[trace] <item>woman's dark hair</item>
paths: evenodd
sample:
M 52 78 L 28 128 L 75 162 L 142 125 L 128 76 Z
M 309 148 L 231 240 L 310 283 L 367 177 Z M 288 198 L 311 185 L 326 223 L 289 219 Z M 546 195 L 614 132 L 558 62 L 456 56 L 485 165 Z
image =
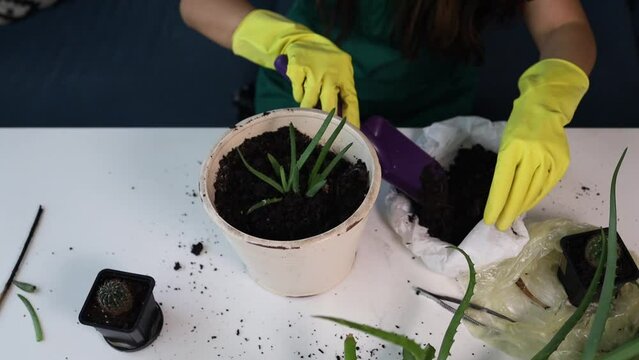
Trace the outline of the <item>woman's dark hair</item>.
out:
M 421 48 L 425 47 L 437 53 L 459 59 L 468 62 L 481 62 L 483 58 L 483 49 L 480 34 L 487 24 L 491 22 L 500 22 L 514 17 L 521 12 L 523 2 L 528 0 L 387 0 L 392 2 L 395 8 L 393 20 L 393 27 L 392 38 L 395 45 L 408 58 L 416 57 Z M 325 31 L 331 35 L 336 25 L 340 27 L 340 32 L 335 39 L 338 43 L 351 33 L 353 21 L 357 15 L 358 0 L 341 0 L 329 1 L 330 5 L 324 0 L 315 0 L 318 11 L 325 24 Z

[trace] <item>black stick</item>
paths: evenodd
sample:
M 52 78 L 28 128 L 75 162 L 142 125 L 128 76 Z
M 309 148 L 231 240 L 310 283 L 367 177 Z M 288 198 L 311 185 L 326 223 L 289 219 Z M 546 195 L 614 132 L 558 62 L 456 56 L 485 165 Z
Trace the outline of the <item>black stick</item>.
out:
M 17 261 L 12 271 L 8 280 L 0 294 L 0 305 L 1 305 L 9 287 L 10 287 L 22 261 L 28 247 L 34 234 L 39 222 L 40 217 L 43 211 L 43 207 L 40 205 L 36 216 L 30 230 L 29 234 L 27 238 Z

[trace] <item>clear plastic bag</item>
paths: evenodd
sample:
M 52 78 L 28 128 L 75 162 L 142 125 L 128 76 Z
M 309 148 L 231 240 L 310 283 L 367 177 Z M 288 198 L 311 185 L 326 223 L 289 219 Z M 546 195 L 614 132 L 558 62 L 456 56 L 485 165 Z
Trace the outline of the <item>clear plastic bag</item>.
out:
M 472 302 L 489 308 L 516 320 L 516 324 L 505 321 L 478 311 L 470 310 L 467 314 L 489 326 L 483 327 L 466 323 L 472 335 L 513 356 L 528 359 L 544 346 L 576 309 L 567 300 L 567 295 L 557 277 L 557 270 L 562 256 L 559 241 L 563 236 L 592 230 L 594 226 L 575 223 L 567 220 L 556 219 L 528 225 L 530 239 L 518 256 L 498 262 L 477 272 L 477 282 Z M 600 346 L 602 353 L 611 350 L 633 338 L 639 333 L 639 285 L 634 282 L 623 285 L 618 294 L 613 305 Z M 596 304 L 591 304 L 585 315 L 556 351 L 550 358 L 564 360 L 579 359 L 590 329 L 590 322 L 596 310 Z M 460 284 L 467 284 L 467 273 L 459 277 Z M 522 283 L 526 288 L 522 292 Z

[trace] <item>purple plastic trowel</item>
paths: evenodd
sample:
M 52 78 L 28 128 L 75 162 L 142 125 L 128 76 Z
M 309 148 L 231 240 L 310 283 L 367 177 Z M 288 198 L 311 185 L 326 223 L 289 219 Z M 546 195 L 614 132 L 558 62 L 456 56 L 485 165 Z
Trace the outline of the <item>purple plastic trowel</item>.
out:
M 422 172 L 426 170 L 432 176 L 439 178 L 446 176 L 446 172 L 436 160 L 429 155 L 409 138 L 403 134 L 387 120 L 380 116 L 372 116 L 361 125 L 361 130 L 373 144 L 377 152 L 381 167 L 383 179 L 391 184 L 415 201 L 419 203 L 423 202 L 421 179 Z M 284 55 L 279 55 L 273 64 L 277 72 L 287 79 L 286 73 L 289 59 Z
M 425 169 L 431 176 L 442 178 L 446 176 L 446 172 L 439 163 L 409 138 L 402 133 L 387 120 L 380 116 L 372 116 L 361 125 L 361 130 L 373 144 L 377 152 L 381 167 L 383 179 L 390 183 L 418 203 L 423 202 L 421 176 Z
M 274 66 L 277 72 L 285 78 L 288 79 L 287 74 L 286 76 L 288 64 L 288 59 L 286 55 L 279 55 L 276 59 L 274 63 Z

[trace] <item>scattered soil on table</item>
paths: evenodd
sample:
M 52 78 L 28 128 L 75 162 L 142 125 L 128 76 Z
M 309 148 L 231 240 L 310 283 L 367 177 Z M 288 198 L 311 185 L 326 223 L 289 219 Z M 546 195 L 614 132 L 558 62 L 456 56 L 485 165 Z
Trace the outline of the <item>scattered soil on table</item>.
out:
M 419 224 L 427 228 L 430 235 L 453 245 L 459 245 L 472 228 L 483 218 L 483 214 L 493 177 L 497 156 L 494 152 L 486 150 L 480 144 L 468 149 L 460 149 L 445 178 L 433 176 L 429 168 L 425 168 L 421 178 L 423 195 L 422 205 L 413 202 L 419 220 Z
M 180 269 L 181 269 L 181 264 L 179 262 L 175 262 L 173 269 L 176 271 Z
M 326 186 L 310 199 L 304 196 L 309 175 L 319 153 L 319 145 L 300 171 L 300 194 L 290 193 L 283 195 L 248 171 L 235 149 L 223 157 L 215 184 L 215 206 L 221 217 L 234 227 L 246 233 L 257 237 L 274 240 L 292 240 L 305 238 L 322 233 L 338 225 L 352 215 L 362 202 L 369 188 L 369 174 L 365 164 L 360 159 L 354 164 L 344 159 L 340 161 L 328 177 Z M 285 169 L 287 174 L 290 162 L 289 127 L 283 127 L 273 132 L 268 132 L 246 140 L 239 148 L 247 161 L 251 166 L 279 182 L 279 175 L 276 176 L 266 154 L 272 154 Z M 296 131 L 296 144 L 298 157 L 310 142 L 310 138 Z M 246 211 L 261 200 L 282 197 L 282 201 L 262 207 L 248 214 Z M 323 164 L 328 164 L 336 155 L 330 151 Z
M 192 245 L 191 248 L 191 253 L 197 256 L 199 256 L 203 249 L 203 244 L 202 242 L 198 242 L 198 243 Z
M 121 314 L 114 316 L 103 311 L 99 304 L 97 297 L 97 291 L 91 295 L 91 301 L 86 309 L 86 319 L 92 322 L 103 325 L 107 325 L 121 329 L 127 330 L 132 328 L 135 324 L 144 304 L 146 294 L 149 290 L 148 284 L 144 282 L 131 280 L 127 278 L 111 277 L 105 277 L 96 289 L 106 282 L 113 279 L 117 279 L 122 281 L 126 284 L 130 291 L 133 299 L 133 304 L 130 310 Z

